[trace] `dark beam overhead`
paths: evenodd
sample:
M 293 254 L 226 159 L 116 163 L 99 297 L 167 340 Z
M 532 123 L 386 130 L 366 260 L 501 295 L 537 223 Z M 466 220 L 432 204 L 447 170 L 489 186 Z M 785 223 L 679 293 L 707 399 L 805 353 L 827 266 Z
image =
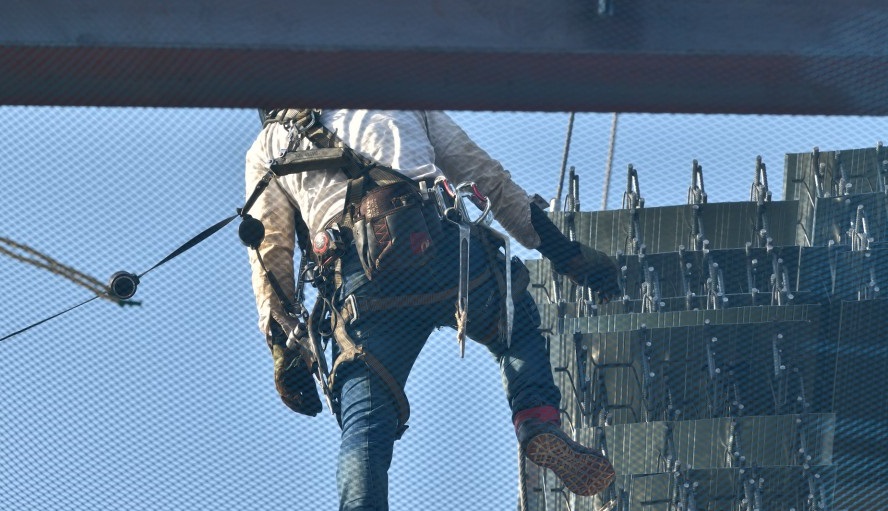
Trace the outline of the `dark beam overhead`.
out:
M 888 3 L 880 1 L 746 0 L 614 0 L 612 15 L 599 15 L 597 0 L 416 0 L 307 2 L 211 0 L 148 2 L 137 0 L 30 0 L 0 7 L 0 104 L 134 106 L 244 107 L 285 104 L 297 105 L 506 110 L 886 115 L 888 105 Z

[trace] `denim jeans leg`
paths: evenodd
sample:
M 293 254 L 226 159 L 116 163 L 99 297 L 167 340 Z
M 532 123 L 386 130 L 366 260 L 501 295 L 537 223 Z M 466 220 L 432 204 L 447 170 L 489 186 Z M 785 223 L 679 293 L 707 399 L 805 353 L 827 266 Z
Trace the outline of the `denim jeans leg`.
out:
M 504 389 L 513 417 L 517 412 L 530 408 L 546 405 L 560 408 L 561 394 L 555 383 L 544 336 L 540 332 L 540 315 L 532 295 L 525 289 L 514 301 L 514 314 L 511 341 L 508 349 L 502 340 L 484 341 L 499 365 Z M 468 334 L 473 340 L 483 341 L 500 325 L 502 296 L 493 278 L 470 292 Z M 482 250 L 473 250 L 472 272 L 477 275 L 489 268 L 490 264 Z M 517 269 L 513 264 L 513 275 Z M 452 274 L 459 270 L 451 270 Z
M 341 511 L 388 511 L 388 478 L 387 473 L 391 463 L 399 412 L 397 402 L 388 386 L 362 361 L 357 360 L 340 365 L 335 376 L 336 386 L 333 390 L 340 395 L 340 423 L 342 428 L 337 477 Z M 433 327 L 427 309 L 406 306 L 362 317 L 347 329 L 353 341 L 361 345 L 380 362 L 403 389 L 411 369 Z M 383 296 L 375 281 L 358 289 L 355 294 L 372 297 Z
M 344 382 L 341 389 L 341 413 L 342 431 L 337 473 L 337 482 L 340 498 L 340 511 L 387 511 L 388 471 L 391 461 L 397 423 L 397 406 L 388 389 L 365 364 L 357 361 L 341 367 Z
M 518 411 L 544 405 L 560 408 L 561 394 L 555 383 L 544 336 L 539 331 L 539 314 L 535 303 L 530 293 L 525 291 L 515 303 L 514 323 L 511 341 L 509 349 L 501 341 L 487 346 L 500 366 L 502 381 L 513 417 Z

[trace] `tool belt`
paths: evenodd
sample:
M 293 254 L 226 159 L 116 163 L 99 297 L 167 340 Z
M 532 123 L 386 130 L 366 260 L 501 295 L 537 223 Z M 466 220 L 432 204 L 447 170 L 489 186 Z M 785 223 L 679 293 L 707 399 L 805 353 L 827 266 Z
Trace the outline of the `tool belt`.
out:
M 434 203 L 424 199 L 413 182 L 402 181 L 374 188 L 365 193 L 358 204 L 350 210 L 353 237 L 358 256 L 366 277 L 370 280 L 386 274 L 408 275 L 413 272 L 422 271 L 434 258 L 442 237 L 441 222 L 434 212 Z

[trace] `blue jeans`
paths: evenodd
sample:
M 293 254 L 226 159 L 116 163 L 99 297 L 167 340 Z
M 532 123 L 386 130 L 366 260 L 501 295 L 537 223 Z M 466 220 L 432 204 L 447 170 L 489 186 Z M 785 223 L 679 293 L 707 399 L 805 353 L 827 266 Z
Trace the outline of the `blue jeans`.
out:
M 398 411 L 396 402 L 388 388 L 362 361 L 341 364 L 336 375 L 336 389 L 340 403 L 339 419 L 342 430 L 337 476 L 341 511 L 388 511 L 388 473 L 396 435 Z M 512 413 L 542 405 L 559 406 L 561 395 L 554 381 L 544 338 L 539 331 L 539 315 L 531 294 L 525 290 L 515 302 L 514 324 L 510 348 L 498 339 L 486 345 L 500 366 L 503 384 Z M 430 305 L 400 307 L 372 315 L 362 316 L 348 328 L 352 339 L 380 361 L 403 388 L 414 363 L 434 327 L 454 324 L 455 298 Z M 455 287 L 457 282 L 458 258 L 451 257 L 436 263 L 435 270 L 421 276 L 411 276 L 409 285 L 403 282 L 386 283 L 377 278 L 368 282 L 350 260 L 344 263 L 344 289 L 360 296 L 398 296 Z M 497 326 L 500 314 L 500 295 L 496 282 L 490 278 L 471 291 L 469 302 L 469 338 L 480 339 Z M 476 277 L 486 271 L 488 263 L 477 241 L 472 243 L 471 274 Z

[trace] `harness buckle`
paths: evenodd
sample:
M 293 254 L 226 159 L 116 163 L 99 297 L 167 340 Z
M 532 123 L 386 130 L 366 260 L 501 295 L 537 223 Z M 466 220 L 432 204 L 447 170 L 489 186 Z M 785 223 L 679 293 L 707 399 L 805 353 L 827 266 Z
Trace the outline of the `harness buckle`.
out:
M 295 118 L 292 120 L 290 122 L 291 127 L 296 130 L 299 136 L 303 136 L 306 132 L 317 124 L 318 120 L 317 111 L 315 110 L 311 110 L 309 116 L 308 115 L 309 121 L 306 125 L 300 122 Z
M 334 222 L 331 226 L 315 235 L 312 240 L 312 248 L 319 265 L 324 267 L 342 255 L 345 251 L 345 246 L 338 224 Z
M 343 312 L 343 316 L 346 317 L 349 324 L 352 324 L 359 319 L 360 315 L 359 310 L 357 305 L 357 301 L 354 294 L 350 294 L 345 298 L 342 308 Z

